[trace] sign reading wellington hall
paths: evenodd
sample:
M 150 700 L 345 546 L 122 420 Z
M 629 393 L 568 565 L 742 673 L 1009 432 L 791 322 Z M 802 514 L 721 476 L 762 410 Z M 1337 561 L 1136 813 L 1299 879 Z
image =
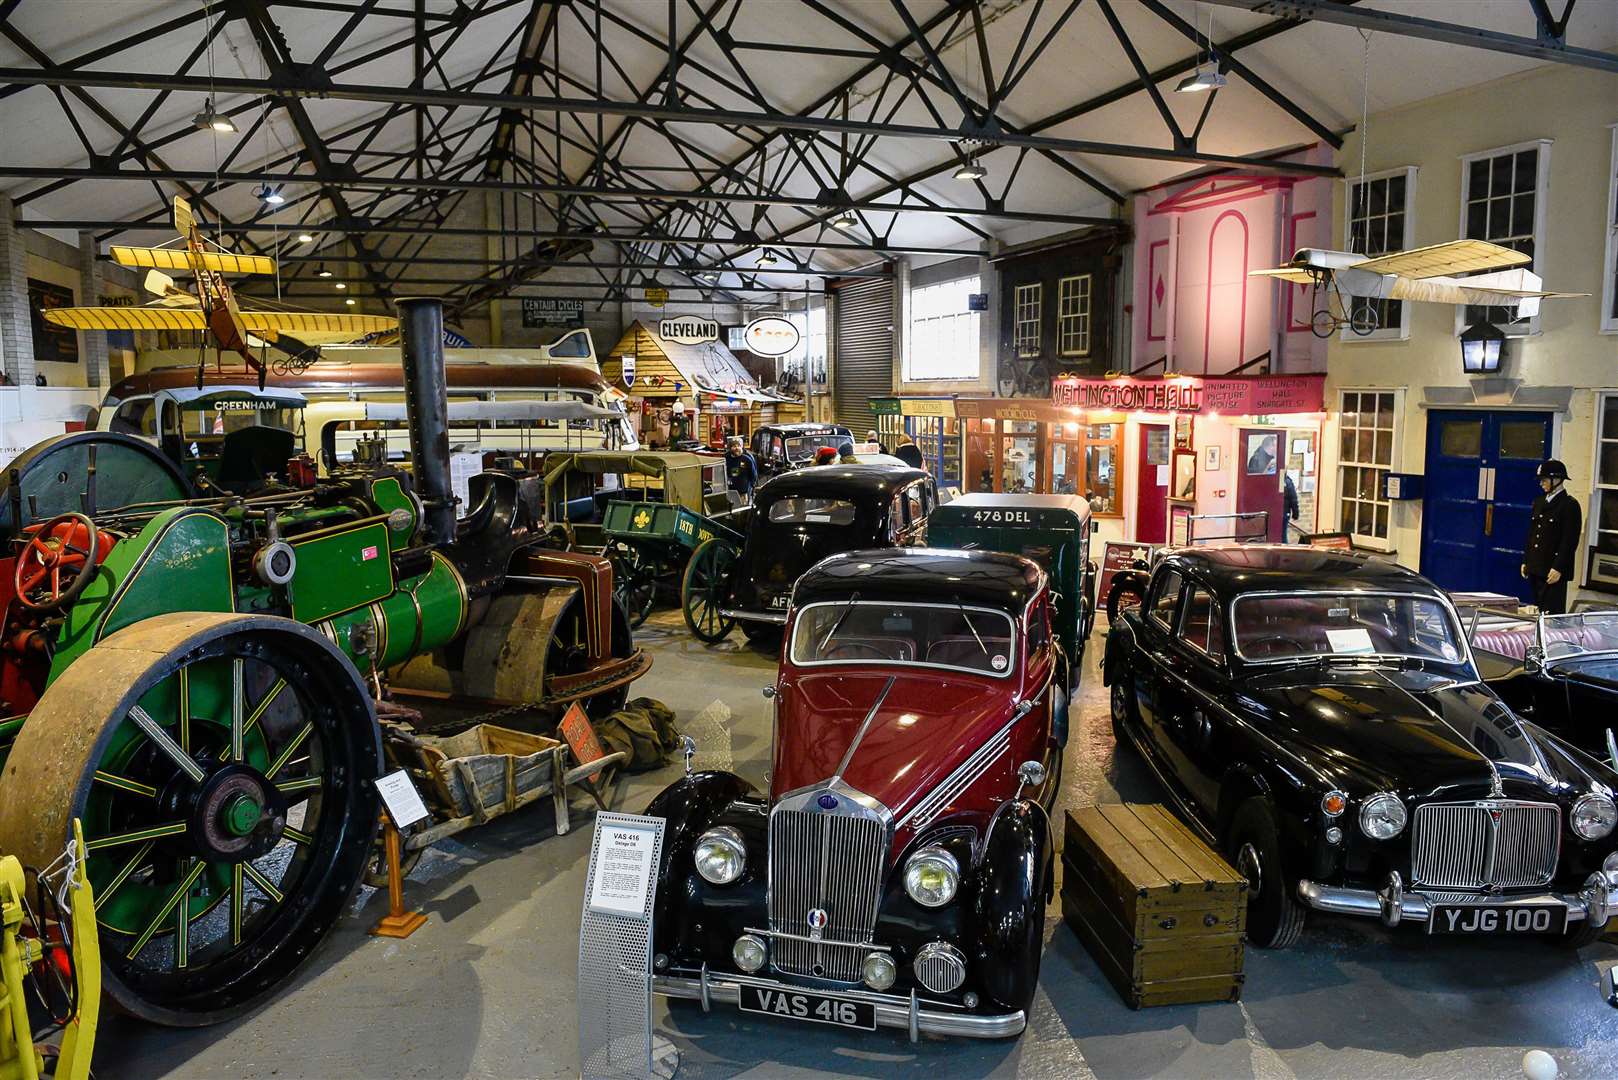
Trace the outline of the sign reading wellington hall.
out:
M 1052 381 L 1052 404 L 1058 407 L 1128 412 L 1217 413 L 1231 415 L 1318 412 L 1324 409 L 1324 375 L 1271 376 L 1218 378 L 1170 377 L 1159 379 L 1058 378 Z

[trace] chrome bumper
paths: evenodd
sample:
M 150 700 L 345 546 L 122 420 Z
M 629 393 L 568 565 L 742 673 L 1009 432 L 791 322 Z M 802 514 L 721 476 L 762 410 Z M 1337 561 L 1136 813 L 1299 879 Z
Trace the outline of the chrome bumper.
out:
M 653 975 L 653 991 L 666 996 L 700 1001 L 705 1011 L 711 1010 L 712 1002 L 738 1005 L 741 986 L 808 992 L 873 1004 L 877 1026 L 907 1030 L 912 1041 L 916 1041 L 921 1033 L 974 1038 L 1008 1038 L 1020 1034 L 1027 1024 L 1024 1011 L 988 1016 L 942 1010 L 930 1005 L 925 1008 L 913 992 L 908 998 L 865 991 L 824 991 L 767 978 L 732 973 L 712 974 L 705 967 L 693 976 L 676 974 Z
M 1322 885 L 1305 879 L 1298 883 L 1298 899 L 1311 908 L 1324 912 L 1380 918 L 1385 925 L 1396 926 L 1406 921 L 1426 924 L 1430 920 L 1434 903 L 1455 903 L 1448 900 L 1435 900 L 1420 891 L 1405 891 L 1398 874 L 1393 873 L 1381 890 L 1344 888 Z M 1500 896 L 1479 895 L 1467 901 L 1468 906 L 1506 908 L 1523 905 L 1560 904 L 1568 908 L 1568 922 L 1589 920 L 1596 925 L 1604 925 L 1614 915 L 1618 915 L 1618 871 L 1601 871 L 1591 875 L 1576 894 L 1549 892 Z
M 724 617 L 745 621 L 762 622 L 780 625 L 785 625 L 787 621 L 787 611 L 773 611 L 763 612 L 735 609 L 722 609 L 720 614 Z

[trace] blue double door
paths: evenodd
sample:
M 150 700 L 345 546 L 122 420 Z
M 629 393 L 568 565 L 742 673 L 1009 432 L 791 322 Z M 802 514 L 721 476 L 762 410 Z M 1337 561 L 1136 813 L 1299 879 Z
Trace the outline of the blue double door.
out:
M 1423 575 L 1450 591 L 1485 591 L 1531 599 L 1520 571 L 1532 504 L 1539 491 L 1536 473 L 1540 463 L 1551 455 L 1552 413 L 1479 410 L 1439 410 L 1429 413 L 1427 443 L 1421 569 Z

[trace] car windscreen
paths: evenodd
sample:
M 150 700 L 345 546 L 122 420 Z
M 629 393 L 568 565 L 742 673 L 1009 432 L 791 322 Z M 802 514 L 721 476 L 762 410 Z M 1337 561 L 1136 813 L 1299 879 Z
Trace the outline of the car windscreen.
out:
M 853 503 L 846 500 L 805 496 L 785 496 L 770 502 L 767 513 L 769 522 L 773 524 L 797 524 L 847 526 L 855 521 L 856 509 Z
M 1318 656 L 1366 656 L 1409 657 L 1451 664 L 1465 662 L 1460 634 L 1447 608 L 1435 598 L 1408 595 L 1343 593 L 1257 594 L 1237 597 L 1231 610 L 1236 650 L 1243 659 L 1253 661 L 1280 660 Z
M 841 450 L 844 446 L 853 447 L 852 439 L 848 436 L 830 434 L 814 436 L 803 436 L 788 438 L 785 443 L 787 459 L 794 462 L 804 461 L 812 459 L 821 447 L 830 447 Z
M 1542 621 L 1540 636 L 1546 660 L 1556 660 L 1585 654 L 1618 652 L 1618 610 L 1600 610 L 1570 614 L 1545 616 Z
M 944 604 L 890 603 L 852 601 L 817 603 L 804 608 L 797 618 L 791 644 L 792 662 L 799 665 L 840 664 L 919 665 L 954 669 L 997 677 L 1006 676 L 1013 667 L 1014 637 L 1012 620 L 1006 613 L 985 608 Z

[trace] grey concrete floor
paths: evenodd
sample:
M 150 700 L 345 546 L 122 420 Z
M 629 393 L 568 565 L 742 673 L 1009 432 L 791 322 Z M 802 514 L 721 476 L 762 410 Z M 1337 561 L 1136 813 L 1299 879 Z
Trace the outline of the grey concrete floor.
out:
M 1129 1010 L 1052 909 L 1038 995 L 1028 1031 L 1018 1040 L 985 1042 L 926 1039 L 916 1046 L 894 1031 L 859 1036 L 750 1017 L 720 1005 L 710 1015 L 687 1003 L 654 1002 L 654 1020 L 682 1052 L 681 1077 L 915 1076 L 1131 1077 L 1520 1077 L 1523 1052 L 1540 1047 L 1554 1055 L 1566 1077 L 1618 1077 L 1618 1014 L 1599 998 L 1600 970 L 1618 961 L 1618 948 L 1602 942 L 1577 955 L 1536 941 L 1484 943 L 1427 938 L 1361 920 L 1313 917 L 1300 945 L 1280 953 L 1249 949 L 1241 1003 Z M 97 1075 L 114 1080 L 165 1078 L 545 1078 L 577 1076 L 575 978 L 579 916 L 591 829 L 587 799 L 575 800 L 572 832 L 557 837 L 548 805 L 535 806 L 430 850 L 407 882 L 407 900 L 430 915 L 428 925 L 404 942 L 373 938 L 364 932 L 385 909 L 385 898 L 367 892 L 294 984 L 255 1013 L 233 1024 L 195 1031 L 160 1030 L 116 1019 L 104 1023 L 97 1053 Z M 734 640 L 709 650 L 689 638 L 676 611 L 656 613 L 638 638 L 655 655 L 655 667 L 635 692 L 667 701 L 700 743 L 703 768 L 733 762 L 744 775 L 761 780 L 769 750 L 767 713 L 758 689 L 771 681 L 775 658 Z M 1098 626 L 1072 723 L 1062 802 L 1156 800 L 1154 784 L 1132 752 L 1115 753 L 1097 670 L 1104 626 Z M 677 765 L 627 781 L 617 807 L 638 812 L 680 769 Z

